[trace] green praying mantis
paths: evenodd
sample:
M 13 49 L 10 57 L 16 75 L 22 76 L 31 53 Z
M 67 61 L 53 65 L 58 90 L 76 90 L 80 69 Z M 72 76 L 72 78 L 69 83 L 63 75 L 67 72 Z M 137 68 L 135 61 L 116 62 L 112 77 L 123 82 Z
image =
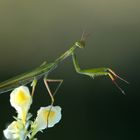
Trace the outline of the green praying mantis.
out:
M 54 101 L 54 96 L 61 84 L 62 84 L 63 80 L 56 80 L 48 79 L 48 75 L 64 60 L 68 57 L 71 56 L 72 56 L 73 63 L 76 71 L 77 73 L 89 76 L 93 78 L 95 77 L 102 76 L 109 76 L 109 77 L 120 91 L 124 94 L 126 94 L 125 93 L 116 82 L 116 80 L 117 78 L 127 83 L 129 83 L 128 82 L 119 76 L 112 70 L 111 69 L 106 67 L 89 69 L 82 69 L 79 67 L 75 52 L 76 49 L 78 48 L 82 49 L 85 48 L 85 42 L 87 36 L 89 36 L 85 33 L 83 33 L 81 38 L 80 40 L 75 42 L 70 48 L 70 49 L 65 52 L 53 62 L 52 63 L 48 63 L 44 62 L 38 67 L 33 70 L 22 74 L 14 77 L 10 79 L 0 83 L 0 94 L 7 92 L 20 85 L 25 85 L 29 83 L 31 83 L 32 89 L 32 96 L 33 96 L 37 82 L 39 79 L 43 77 L 43 80 L 46 87 L 51 98 L 51 102 L 53 105 Z M 58 82 L 60 83 L 52 95 L 52 93 L 49 87 L 48 82 Z

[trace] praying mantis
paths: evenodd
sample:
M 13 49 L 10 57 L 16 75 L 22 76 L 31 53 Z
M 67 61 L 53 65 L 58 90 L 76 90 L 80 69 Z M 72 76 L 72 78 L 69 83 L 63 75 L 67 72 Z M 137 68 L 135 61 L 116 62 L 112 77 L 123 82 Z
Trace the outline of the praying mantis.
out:
M 48 79 L 49 74 L 64 60 L 68 57 L 71 56 L 73 61 L 74 67 L 77 73 L 89 76 L 93 78 L 93 77 L 104 76 L 109 76 L 109 77 L 119 90 L 124 94 L 126 94 L 125 93 L 116 82 L 116 80 L 117 78 L 127 83 L 129 83 L 114 72 L 114 71 L 109 68 L 105 67 L 99 68 L 85 69 L 81 69 L 78 63 L 75 51 L 77 48 L 81 49 L 85 48 L 85 42 L 87 35 L 88 34 L 83 33 L 81 39 L 75 42 L 70 48 L 70 49 L 65 52 L 53 62 L 49 63 L 44 62 L 38 67 L 33 70 L 22 74 L 14 77 L 5 81 L 0 83 L 0 94 L 10 91 L 20 85 L 25 85 L 29 83 L 31 83 L 32 89 L 32 97 L 34 94 L 35 88 L 39 79 L 43 77 L 43 80 L 46 87 L 51 98 L 51 104 L 55 103 L 54 102 L 54 96 L 57 91 L 62 83 L 64 81 L 62 80 L 56 80 Z M 52 95 L 52 93 L 49 87 L 48 82 L 58 82 L 60 83 Z

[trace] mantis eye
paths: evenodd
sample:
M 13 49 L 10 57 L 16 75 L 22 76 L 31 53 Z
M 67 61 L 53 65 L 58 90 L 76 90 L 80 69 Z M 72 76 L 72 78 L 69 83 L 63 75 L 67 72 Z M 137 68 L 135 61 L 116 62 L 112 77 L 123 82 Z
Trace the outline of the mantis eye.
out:
M 74 42 L 76 43 L 74 44 L 80 48 L 85 48 L 85 41 L 81 40 L 81 41 Z

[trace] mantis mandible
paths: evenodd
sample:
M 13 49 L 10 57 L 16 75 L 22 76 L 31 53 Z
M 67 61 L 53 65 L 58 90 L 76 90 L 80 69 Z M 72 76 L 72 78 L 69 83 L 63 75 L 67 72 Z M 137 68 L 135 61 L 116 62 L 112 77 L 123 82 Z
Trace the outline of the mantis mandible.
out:
M 20 85 L 25 85 L 29 83 L 31 83 L 32 89 L 32 96 L 33 96 L 37 82 L 39 79 L 43 77 L 45 85 L 48 91 L 51 98 L 51 102 L 53 105 L 54 101 L 54 96 L 56 92 L 60 86 L 62 84 L 63 80 L 56 80 L 48 79 L 48 76 L 60 63 L 61 62 L 67 58 L 67 57 L 72 56 L 74 67 L 77 73 L 89 76 L 93 78 L 93 77 L 104 76 L 109 76 L 109 77 L 120 91 L 124 94 L 126 93 L 119 87 L 119 85 L 115 82 L 116 78 L 117 78 L 127 83 L 129 83 L 128 82 L 119 76 L 112 70 L 111 69 L 106 67 L 89 69 L 82 69 L 79 67 L 75 52 L 76 49 L 78 48 L 82 49 L 85 48 L 85 39 L 87 36 L 88 35 L 83 33 L 81 38 L 80 40 L 75 42 L 70 48 L 70 49 L 65 52 L 53 62 L 51 63 L 47 63 L 45 62 L 38 67 L 33 70 L 22 74 L 14 77 L 5 81 L 0 83 L 0 94 L 11 90 L 14 88 L 15 88 Z M 49 87 L 48 82 L 59 82 L 59 84 L 54 93 L 52 95 L 52 93 Z

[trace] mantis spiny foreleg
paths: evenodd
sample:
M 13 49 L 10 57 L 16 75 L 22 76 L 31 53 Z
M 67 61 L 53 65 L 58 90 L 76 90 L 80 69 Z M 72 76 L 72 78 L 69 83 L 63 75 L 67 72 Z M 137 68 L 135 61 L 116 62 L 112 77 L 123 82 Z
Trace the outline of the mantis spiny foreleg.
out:
M 108 75 L 112 81 L 120 91 L 124 94 L 126 93 L 119 87 L 120 86 L 116 83 L 115 79 L 117 78 L 127 83 L 128 83 L 128 82 L 119 76 L 112 70 L 109 68 L 104 67 L 100 68 L 88 69 L 83 70 L 79 67 L 77 59 L 75 53 L 72 53 L 72 56 L 73 62 L 76 72 L 82 74 L 87 75 L 93 78 L 96 77 L 100 76 L 104 76 Z

